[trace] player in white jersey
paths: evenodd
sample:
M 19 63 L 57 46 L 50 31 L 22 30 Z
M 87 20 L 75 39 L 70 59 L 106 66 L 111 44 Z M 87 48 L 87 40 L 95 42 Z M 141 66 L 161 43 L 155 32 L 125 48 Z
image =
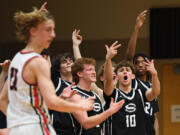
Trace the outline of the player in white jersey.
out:
M 6 114 L 7 109 L 7 119 L 8 127 L 10 130 L 10 135 L 52 135 L 56 134 L 51 126 L 49 119 L 49 116 L 47 111 L 47 107 L 54 110 L 65 112 L 74 112 L 79 110 L 84 111 L 91 110 L 93 107 L 93 98 L 85 99 L 80 98 L 76 103 L 64 100 L 61 98 L 56 96 L 55 92 L 54 87 L 50 78 L 50 67 L 47 61 L 39 55 L 45 47 L 47 49 L 55 37 L 55 30 L 54 32 L 55 25 L 54 20 L 52 16 L 49 12 L 43 12 L 39 10 L 35 9 L 29 13 L 19 12 L 15 13 L 14 19 L 16 24 L 17 32 L 17 37 L 21 40 L 27 43 L 26 47 L 21 51 L 16 54 L 11 63 L 8 73 L 8 81 L 6 81 L 0 96 L 1 110 Z M 64 96 L 66 98 L 70 97 L 75 93 L 68 91 L 70 92 L 65 91 Z M 68 87 L 67 90 L 71 88 L 72 87 Z

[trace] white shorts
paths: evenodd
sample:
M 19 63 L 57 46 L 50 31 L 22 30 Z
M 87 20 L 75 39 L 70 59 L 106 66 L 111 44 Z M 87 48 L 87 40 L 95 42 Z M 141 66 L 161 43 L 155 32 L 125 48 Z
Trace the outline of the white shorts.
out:
M 42 126 L 39 124 L 28 124 L 26 125 L 22 125 L 14 127 L 9 129 L 9 135 L 56 135 L 55 131 L 54 130 L 51 125 L 48 125 L 48 127 L 46 126 Z

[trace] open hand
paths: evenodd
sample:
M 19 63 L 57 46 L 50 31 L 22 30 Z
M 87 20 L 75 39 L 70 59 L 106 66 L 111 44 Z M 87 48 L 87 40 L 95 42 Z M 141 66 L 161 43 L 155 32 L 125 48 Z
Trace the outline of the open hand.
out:
M 119 42 L 117 41 L 115 41 L 109 48 L 108 45 L 105 45 L 107 51 L 106 58 L 107 59 L 112 59 L 116 54 L 117 56 L 117 49 L 122 45 L 117 43 Z

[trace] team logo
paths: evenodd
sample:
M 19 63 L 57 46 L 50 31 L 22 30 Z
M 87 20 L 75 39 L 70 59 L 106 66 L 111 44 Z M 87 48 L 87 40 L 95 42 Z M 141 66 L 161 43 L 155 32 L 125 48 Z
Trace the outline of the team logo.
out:
M 94 109 L 92 109 L 96 112 L 99 112 L 101 109 L 101 105 L 98 103 L 94 103 Z
M 129 104 L 125 106 L 125 111 L 131 113 L 135 112 L 136 110 L 136 105 L 133 103 L 129 103 Z

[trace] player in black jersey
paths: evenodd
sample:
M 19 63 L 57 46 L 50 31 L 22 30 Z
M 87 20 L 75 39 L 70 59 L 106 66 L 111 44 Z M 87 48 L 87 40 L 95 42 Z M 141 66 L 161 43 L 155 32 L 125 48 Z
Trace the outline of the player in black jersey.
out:
M 138 15 L 133 33 L 129 42 L 126 55 L 126 59 L 130 61 L 134 64 L 136 72 L 136 78 L 140 81 L 137 81 L 140 86 L 140 87 L 151 88 L 150 75 L 146 70 L 146 68 L 144 64 L 143 63 L 145 60 L 145 58 L 150 58 L 145 55 L 146 54 L 140 53 L 135 54 L 137 37 L 138 37 L 138 33 L 143 24 L 144 23 L 147 12 L 147 10 L 145 10 Z M 157 116 L 157 112 L 159 112 L 158 102 L 157 98 L 151 102 L 146 102 L 145 104 L 146 122 L 147 135 L 159 135 L 159 128 Z M 134 86 L 135 80 L 133 80 L 133 88 Z
M 145 58 L 148 58 L 145 54 L 141 53 L 136 53 L 133 60 L 133 62 L 135 66 L 137 79 L 133 80 L 133 84 L 135 84 L 136 81 L 141 89 L 142 87 L 146 89 L 151 88 L 152 88 L 152 85 L 150 81 L 151 76 L 150 76 L 149 72 L 146 71 L 146 68 L 144 64 L 142 63 L 146 61 Z M 157 112 L 159 112 L 158 101 L 156 97 L 153 101 L 149 102 L 145 102 L 145 108 L 144 106 L 145 111 L 146 121 L 146 134 L 149 135 L 159 135 L 159 128 L 157 116 Z M 134 87 L 134 85 L 132 86 Z
M 61 54 L 57 55 L 52 63 L 51 74 L 51 78 L 55 87 L 56 93 L 56 95 L 60 96 L 65 88 L 72 84 L 72 80 L 71 67 L 74 61 L 74 59 L 72 55 L 68 53 L 63 53 L 65 54 Z M 57 134 L 58 135 L 76 135 L 72 122 L 72 118 L 71 113 L 67 113 L 55 111 L 50 111 L 51 117 L 53 122 L 53 126 Z
M 99 97 L 96 93 L 91 91 L 91 83 L 96 82 L 95 62 L 95 60 L 90 58 L 81 58 L 76 60 L 72 67 L 72 69 L 73 81 L 78 85 L 72 88 L 79 93 L 79 95 L 85 98 L 92 97 L 96 97 L 94 105 L 94 109 L 91 111 L 85 112 L 87 111 L 80 111 L 73 113 L 74 118 L 75 116 L 74 122 L 76 129 L 78 135 L 100 135 L 104 134 L 103 121 L 109 117 L 111 115 L 119 110 L 122 106 L 124 102 L 124 100 L 121 101 L 116 103 L 113 102 L 113 99 L 111 99 L 110 108 L 105 111 L 103 111 L 103 108 Z
M 119 88 L 114 90 L 113 81 L 112 71 L 111 59 L 117 54 L 117 49 L 118 47 L 116 46 L 117 42 L 115 42 L 110 48 L 106 46 L 107 51 L 105 69 L 105 73 L 104 92 L 105 100 L 107 104 L 106 103 L 107 107 L 110 101 L 110 97 L 114 97 L 116 102 L 122 99 L 126 99 L 123 107 L 116 113 L 111 117 L 111 131 L 108 135 L 132 135 L 136 134 L 140 135 L 144 135 L 146 134 L 145 125 L 144 101 L 146 100 L 150 101 L 160 94 L 160 85 L 156 70 L 154 67 L 153 61 L 149 61 L 147 58 L 147 69 L 152 75 L 152 80 L 153 86 L 152 84 L 152 89 L 144 90 L 146 89 L 139 89 L 138 87 L 132 88 L 132 79 L 134 79 L 135 78 L 133 65 L 126 61 L 123 61 L 118 64 L 115 71 L 117 74 L 119 84 Z

